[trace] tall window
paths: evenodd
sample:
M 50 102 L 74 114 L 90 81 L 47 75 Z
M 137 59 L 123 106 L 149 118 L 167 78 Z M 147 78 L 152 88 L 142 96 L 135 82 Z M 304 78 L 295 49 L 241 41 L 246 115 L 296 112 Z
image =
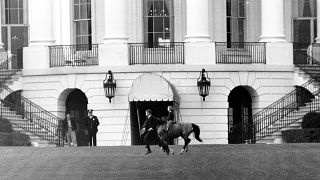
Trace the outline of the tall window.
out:
M 227 42 L 244 42 L 245 36 L 245 19 L 246 21 L 245 14 L 245 0 L 227 0 Z
M 316 4 L 317 4 L 316 0 L 294 0 L 293 3 L 294 4 L 293 9 L 294 18 L 293 19 L 293 42 L 298 43 L 306 43 L 304 48 L 308 49 L 307 48 L 310 43 L 314 43 L 316 37 L 317 27 L 316 15 L 317 13 Z
M 24 24 L 24 4 L 23 0 L 5 0 L 5 24 Z
M 157 46 L 162 43 L 171 42 L 173 41 L 173 0 L 144 0 L 144 39 L 145 43 L 148 43 L 153 47 Z
M 74 0 L 74 20 L 75 38 L 76 44 L 92 44 L 92 31 L 91 12 L 91 0 Z
M 7 50 L 11 50 L 12 55 L 16 55 L 21 48 L 22 47 L 28 46 L 28 25 L 27 7 L 28 1 L 26 0 L 1 0 L 1 15 L 2 19 L 1 21 L 2 25 L 1 29 L 2 33 L 2 41 L 4 45 Z
M 316 1 L 318 0 L 298 0 L 298 17 L 316 17 Z

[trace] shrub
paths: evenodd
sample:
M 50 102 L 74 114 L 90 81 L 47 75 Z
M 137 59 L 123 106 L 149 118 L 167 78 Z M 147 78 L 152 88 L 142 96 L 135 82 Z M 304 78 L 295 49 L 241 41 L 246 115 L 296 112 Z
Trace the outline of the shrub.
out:
M 31 146 L 30 140 L 29 136 L 28 136 L 25 134 L 17 132 L 13 132 L 11 133 L 0 133 L 0 146 Z
M 282 138 L 284 142 L 289 143 L 311 143 L 320 142 L 320 129 L 318 128 L 311 128 L 307 129 L 297 129 L 282 131 Z
M 31 146 L 30 139 L 31 138 L 27 135 L 19 132 L 14 132 L 11 124 L 9 120 L 5 119 L 0 119 L 0 146 Z
M 307 114 L 303 117 L 302 126 L 303 129 L 310 128 L 320 128 L 320 113 L 312 112 L 311 112 Z
M 9 120 L 5 119 L 1 118 L 3 119 L 0 119 L 0 132 L 5 132 L 9 133 L 13 132 L 13 129 L 11 124 Z

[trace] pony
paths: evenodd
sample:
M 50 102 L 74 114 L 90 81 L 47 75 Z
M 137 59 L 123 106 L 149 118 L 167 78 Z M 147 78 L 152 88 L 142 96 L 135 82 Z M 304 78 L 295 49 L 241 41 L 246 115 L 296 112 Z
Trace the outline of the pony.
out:
M 160 138 L 166 142 L 170 138 L 176 138 L 181 137 L 183 138 L 185 143 L 183 147 L 180 152 L 180 154 L 183 154 L 185 151 L 187 154 L 188 150 L 188 145 L 191 141 L 191 139 L 189 137 L 191 133 L 194 133 L 195 138 L 200 142 L 203 142 L 201 138 L 200 137 L 200 129 L 198 125 L 192 123 L 184 122 L 177 122 L 173 124 L 170 127 L 168 133 L 166 130 L 166 123 L 162 124 L 159 124 L 157 127 L 157 132 Z M 172 152 L 171 148 L 170 151 L 171 152 Z

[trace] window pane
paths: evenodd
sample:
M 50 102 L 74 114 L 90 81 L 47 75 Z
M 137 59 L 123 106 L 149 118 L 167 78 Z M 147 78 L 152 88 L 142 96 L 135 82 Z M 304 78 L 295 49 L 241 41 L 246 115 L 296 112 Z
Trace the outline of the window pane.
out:
M 19 20 L 18 24 L 23 24 L 23 18 L 24 20 L 23 15 L 23 9 L 19 9 L 18 12 L 19 10 Z
M 16 9 L 11 9 L 9 12 L 10 16 L 9 14 L 9 23 L 12 24 L 18 24 L 18 10 Z
M 298 3 L 298 16 L 301 17 L 316 17 L 316 0 L 299 0 Z
M 227 16 L 231 16 L 231 0 L 227 0 L 226 9 L 227 7 Z
M 19 7 L 18 4 L 18 0 L 10 0 L 10 2 L 9 7 L 12 8 L 18 8 Z
M 245 4 L 244 0 L 239 0 L 239 17 L 245 17 Z
M 154 18 L 154 32 L 163 32 L 163 18 Z
M 164 18 L 164 32 L 170 32 L 170 18 Z
M 6 9 L 10 7 L 9 6 L 10 0 L 5 0 L 5 7 Z
M 23 0 L 19 0 L 19 8 L 21 8 L 22 10 L 23 6 Z
M 154 4 L 154 16 L 162 16 L 163 10 L 163 3 L 165 2 L 161 1 L 155 1 Z
M 5 11 L 5 24 L 9 24 L 9 18 L 10 14 L 9 16 L 9 11 L 7 8 Z
M 80 16 L 79 7 L 80 6 L 76 5 L 74 7 L 74 18 L 76 19 L 80 19 Z

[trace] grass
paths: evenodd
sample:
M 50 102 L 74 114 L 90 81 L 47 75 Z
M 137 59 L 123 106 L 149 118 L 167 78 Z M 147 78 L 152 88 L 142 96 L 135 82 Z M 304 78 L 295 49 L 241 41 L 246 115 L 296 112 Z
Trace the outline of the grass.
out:
M 157 146 L 152 146 L 153 154 L 146 156 L 143 155 L 145 151 L 144 146 L 122 147 L 100 147 L 46 148 L 6 147 L 0 147 L 0 179 L 65 179 L 69 180 L 78 179 L 211 179 L 223 180 L 226 179 L 276 179 L 320 179 L 319 169 L 320 165 L 320 144 L 284 144 L 282 145 L 196 145 L 190 146 L 188 154 L 180 155 L 167 155 L 160 151 Z M 172 147 L 178 152 L 181 147 L 179 146 Z

